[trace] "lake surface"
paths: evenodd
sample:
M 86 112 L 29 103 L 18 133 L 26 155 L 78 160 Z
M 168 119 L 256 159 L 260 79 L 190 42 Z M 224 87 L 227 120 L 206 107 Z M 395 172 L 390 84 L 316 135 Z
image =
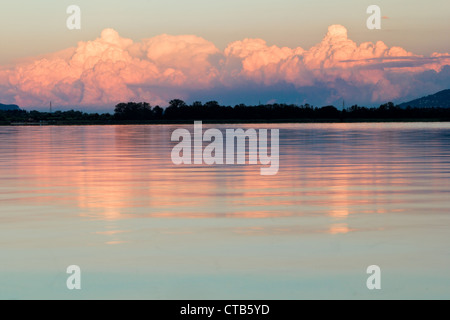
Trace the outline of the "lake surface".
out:
M 362 299 L 425 298 L 450 299 L 450 123 L 363 123 L 357 124 L 269 124 L 203 125 L 204 128 L 272 128 L 280 130 L 280 166 L 277 176 L 260 176 L 260 165 L 173 165 L 170 152 L 176 143 L 170 141 L 171 132 L 179 127 L 193 131 L 193 125 L 0 127 L 0 299 L 9 299 Z M 77 264 L 81 269 L 81 290 L 68 290 L 66 267 Z M 368 290 L 366 268 L 377 264 L 381 269 L 381 290 Z

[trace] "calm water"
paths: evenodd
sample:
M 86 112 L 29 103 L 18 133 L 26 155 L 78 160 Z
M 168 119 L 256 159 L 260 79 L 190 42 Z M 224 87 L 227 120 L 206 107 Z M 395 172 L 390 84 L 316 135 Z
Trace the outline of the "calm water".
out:
M 260 176 L 260 165 L 208 166 L 204 165 L 176 166 L 171 163 L 170 152 L 175 143 L 170 142 L 171 131 L 182 126 L 192 131 L 193 125 L 169 126 L 0 127 L 0 299 L 95 298 L 196 299 L 413 298 L 450 298 L 450 123 L 414 123 L 410 124 L 340 124 L 212 125 L 203 128 L 280 128 L 280 169 L 276 176 Z M 382 269 L 382 290 L 368 291 L 366 267 L 376 264 Z M 80 265 L 82 290 L 69 291 L 66 286 L 68 265 Z

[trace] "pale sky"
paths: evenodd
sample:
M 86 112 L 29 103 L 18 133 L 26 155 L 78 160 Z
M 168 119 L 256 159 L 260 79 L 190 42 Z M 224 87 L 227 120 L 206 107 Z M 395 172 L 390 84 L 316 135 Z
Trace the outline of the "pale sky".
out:
M 382 40 L 389 46 L 400 46 L 417 54 L 429 54 L 433 52 L 450 52 L 449 34 L 450 30 L 450 0 L 386 0 L 382 1 L 348 0 L 322 0 L 312 1 L 290 0 L 150 0 L 69 0 L 22 0 L 8 1 L 2 0 L 2 7 L 0 13 L 0 35 L 2 47 L 0 54 L 0 64 L 11 62 L 15 58 L 33 56 L 76 46 L 77 42 L 95 39 L 104 28 L 113 28 L 123 36 L 136 41 L 165 33 L 174 35 L 194 34 L 214 43 L 218 48 L 223 49 L 230 42 L 247 38 L 261 38 L 266 40 L 269 45 L 309 48 L 321 40 L 329 25 L 340 24 L 348 28 L 349 38 L 357 42 Z M 382 19 L 382 30 L 367 30 L 365 23 L 367 18 L 366 9 L 371 4 L 380 5 L 382 15 L 390 19 Z M 67 30 L 65 23 L 67 18 L 66 9 L 70 4 L 76 4 L 81 8 L 82 18 L 82 28 L 79 32 Z

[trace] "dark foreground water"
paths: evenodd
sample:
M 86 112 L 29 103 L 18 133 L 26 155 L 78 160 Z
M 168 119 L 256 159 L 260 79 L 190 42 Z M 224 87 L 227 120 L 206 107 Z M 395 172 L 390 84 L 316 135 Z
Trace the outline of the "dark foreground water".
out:
M 94 298 L 197 299 L 410 298 L 450 298 L 450 123 L 373 123 L 369 124 L 286 124 L 204 125 L 204 128 L 280 128 L 280 167 L 277 176 L 260 176 L 260 165 L 178 166 L 172 164 L 170 154 L 174 143 L 170 141 L 171 132 L 181 126 L 79 126 L 57 127 L 0 127 L 0 299 Z M 81 290 L 68 291 L 66 267 L 77 264 L 81 269 Z M 381 290 L 368 291 L 366 268 L 377 264 L 381 269 Z M 192 131 L 193 125 L 182 126 Z

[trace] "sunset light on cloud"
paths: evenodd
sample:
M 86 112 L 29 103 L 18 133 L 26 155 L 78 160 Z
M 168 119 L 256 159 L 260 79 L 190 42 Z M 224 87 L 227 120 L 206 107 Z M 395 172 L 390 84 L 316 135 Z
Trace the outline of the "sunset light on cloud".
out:
M 429 56 L 419 55 L 397 46 L 388 47 L 383 41 L 357 43 L 348 38 L 346 27 L 340 25 L 331 25 L 322 40 L 310 48 L 269 46 L 264 39 L 249 38 L 232 42 L 222 51 L 213 43 L 196 35 L 172 35 L 164 34 L 138 41 L 125 38 L 111 28 L 104 29 L 96 40 L 80 41 L 77 47 L 0 67 L 0 95 L 6 101 L 17 104 L 25 108 L 38 108 L 47 106 L 50 101 L 62 108 L 76 107 L 111 111 L 115 104 L 122 101 L 147 101 L 154 105 L 166 106 L 171 98 L 194 100 L 198 92 L 215 93 L 203 96 L 214 96 L 216 100 L 236 104 L 249 101 L 240 101 L 239 95 L 233 96 L 234 91 L 248 90 L 249 96 L 258 96 L 258 92 L 273 92 L 273 101 L 320 104 L 335 104 L 344 99 L 357 103 L 376 104 L 414 96 L 423 91 L 433 92 L 450 86 L 450 53 L 434 53 Z M 282 95 L 280 86 L 284 87 Z

